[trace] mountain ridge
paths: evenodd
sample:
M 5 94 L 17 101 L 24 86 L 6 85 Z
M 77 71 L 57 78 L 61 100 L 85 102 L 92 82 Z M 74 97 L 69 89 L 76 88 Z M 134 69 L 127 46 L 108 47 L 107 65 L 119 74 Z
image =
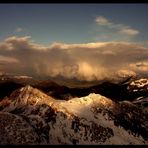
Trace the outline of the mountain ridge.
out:
M 9 100 L 11 100 L 10 104 L 0 111 L 0 112 L 14 114 L 24 119 L 35 132 L 37 134 L 38 140 L 33 143 L 46 144 L 147 144 L 147 126 L 143 123 L 145 119 L 138 119 L 141 115 L 142 111 L 135 106 L 129 104 L 125 102 L 116 102 L 104 96 L 97 94 L 91 94 L 85 97 L 78 97 L 68 100 L 57 100 L 45 94 L 39 90 L 30 86 L 27 86 L 22 88 L 10 96 Z M 137 121 L 137 124 L 132 123 Z M 136 129 L 136 131 L 133 130 Z

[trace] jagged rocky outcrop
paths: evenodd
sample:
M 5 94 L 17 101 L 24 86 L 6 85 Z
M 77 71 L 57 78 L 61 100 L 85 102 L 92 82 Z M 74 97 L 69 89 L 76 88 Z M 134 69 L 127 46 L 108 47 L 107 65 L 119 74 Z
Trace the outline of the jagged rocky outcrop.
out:
M 0 112 L 0 144 L 34 144 L 34 143 L 38 144 L 38 140 L 39 138 L 38 136 L 31 126 L 20 116 L 15 115 L 10 113 L 4 112 Z
M 85 97 L 78 98 L 74 98 L 68 101 L 64 100 L 56 100 L 40 91 L 30 86 L 26 86 L 13 92 L 7 99 L 9 103 L 6 104 L 4 108 L 1 108 L 0 116 L 3 116 L 0 119 L 0 123 L 5 128 L 0 130 L 0 134 L 5 136 L 5 143 L 1 137 L 0 143 L 23 144 L 77 144 L 129 144 L 148 144 L 148 139 L 147 135 L 148 131 L 148 126 L 145 121 L 147 121 L 146 114 L 140 109 L 135 105 L 126 101 L 119 102 L 115 102 L 101 95 L 97 94 L 91 94 Z M 8 115 L 10 119 L 13 118 L 14 122 L 6 119 L 7 123 L 4 124 L 5 119 Z M 12 126 L 14 128 L 9 128 L 9 133 L 4 130 L 8 126 Z M 21 140 L 21 134 L 23 137 L 26 140 Z M 27 137 L 27 132 L 31 133 Z M 20 134 L 19 135 L 20 131 L 25 131 Z M 12 140 L 8 140 L 10 136 Z M 18 140 L 13 140 L 14 139 L 20 139 Z

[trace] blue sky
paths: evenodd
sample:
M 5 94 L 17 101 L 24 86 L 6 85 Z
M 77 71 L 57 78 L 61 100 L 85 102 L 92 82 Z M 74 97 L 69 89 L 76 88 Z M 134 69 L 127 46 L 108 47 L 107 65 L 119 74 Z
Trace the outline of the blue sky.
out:
M 147 30 L 148 22 L 147 16 L 148 12 L 148 4 L 0 4 L 0 16 L 1 20 L 0 25 L 0 40 L 4 39 L 11 36 L 31 36 L 32 40 L 38 43 L 43 44 L 50 44 L 53 42 L 76 43 L 83 43 L 105 41 L 122 41 L 143 42 L 148 40 L 148 28 Z M 103 24 L 99 21 L 102 21 L 102 17 L 105 20 L 106 24 Z M 96 20 L 97 18 L 101 19 L 97 22 Z

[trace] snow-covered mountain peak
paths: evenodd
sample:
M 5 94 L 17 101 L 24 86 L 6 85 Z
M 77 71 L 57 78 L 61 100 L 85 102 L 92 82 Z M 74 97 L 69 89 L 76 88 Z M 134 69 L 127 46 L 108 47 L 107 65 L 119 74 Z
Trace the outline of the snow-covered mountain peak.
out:
M 9 111 L 14 109 L 15 108 L 19 106 L 29 105 L 33 105 L 33 106 L 41 104 L 48 104 L 52 103 L 53 99 L 54 98 L 52 98 L 39 90 L 30 86 L 31 85 L 28 85 L 26 86 L 16 90 L 13 92 L 12 93 L 9 98 L 11 101 L 12 99 L 12 103 L 10 105 L 11 107 L 6 108 L 6 110 L 9 109 Z
M 115 103 L 111 100 L 99 94 L 92 93 L 87 96 L 79 98 L 74 98 L 70 100 L 66 101 L 63 101 L 59 102 L 60 108 L 65 109 L 69 112 L 75 114 L 75 115 L 88 116 L 90 117 L 89 114 L 92 114 L 92 109 L 95 108 L 105 108 L 103 109 L 107 108 L 110 109 L 108 108 L 113 108 L 113 106 Z
M 8 115 L 14 114 L 23 118 L 22 123 L 23 125 L 24 120 L 30 125 L 37 135 L 34 136 L 39 138 L 38 143 L 51 144 L 144 144 L 148 142 L 146 140 L 147 136 L 146 134 L 147 130 L 146 126 L 144 123 L 142 117 L 140 120 L 139 116 L 142 114 L 138 108 L 134 108 L 134 112 L 128 105 L 123 105 L 126 103 L 117 103 L 99 94 L 92 93 L 87 96 L 78 98 L 78 97 L 72 99 L 67 101 L 65 100 L 56 100 L 45 94 L 39 90 L 34 88 L 30 86 L 27 86 L 13 92 L 10 96 L 11 104 L 1 111 L 11 113 Z M 16 136 L 12 134 L 12 138 Z M 138 135 L 136 134 L 138 130 Z

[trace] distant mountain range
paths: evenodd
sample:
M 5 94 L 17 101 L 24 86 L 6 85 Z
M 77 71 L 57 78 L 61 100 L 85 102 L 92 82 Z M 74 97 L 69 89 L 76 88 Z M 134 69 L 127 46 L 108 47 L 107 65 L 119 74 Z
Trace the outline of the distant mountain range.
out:
M 8 96 L 12 93 L 11 92 L 21 87 L 28 85 L 37 88 L 41 90 L 48 95 L 52 96 L 56 99 L 66 100 L 70 99 L 74 97 L 81 97 L 89 95 L 91 93 L 101 94 L 102 95 L 110 98 L 114 100 L 114 101 L 125 100 L 134 100 L 134 99 L 142 96 L 144 97 L 148 97 L 148 95 L 147 91 L 148 85 L 144 81 L 143 83 L 144 87 L 137 87 L 137 91 L 134 90 L 138 84 L 138 80 L 141 83 L 142 80 L 148 81 L 147 77 L 146 79 L 134 77 L 131 76 L 120 79 L 117 82 L 117 78 L 114 82 L 114 80 L 103 80 L 95 82 L 78 82 L 83 84 L 80 88 L 80 85 L 75 85 L 75 87 L 72 87 L 65 85 L 61 82 L 58 83 L 57 80 L 50 80 L 52 79 L 44 80 L 38 80 L 31 77 L 25 76 L 19 76 L 3 75 L 1 76 L 0 77 L 0 98 L 3 99 L 3 97 Z M 70 84 L 70 79 L 69 81 L 69 86 Z

